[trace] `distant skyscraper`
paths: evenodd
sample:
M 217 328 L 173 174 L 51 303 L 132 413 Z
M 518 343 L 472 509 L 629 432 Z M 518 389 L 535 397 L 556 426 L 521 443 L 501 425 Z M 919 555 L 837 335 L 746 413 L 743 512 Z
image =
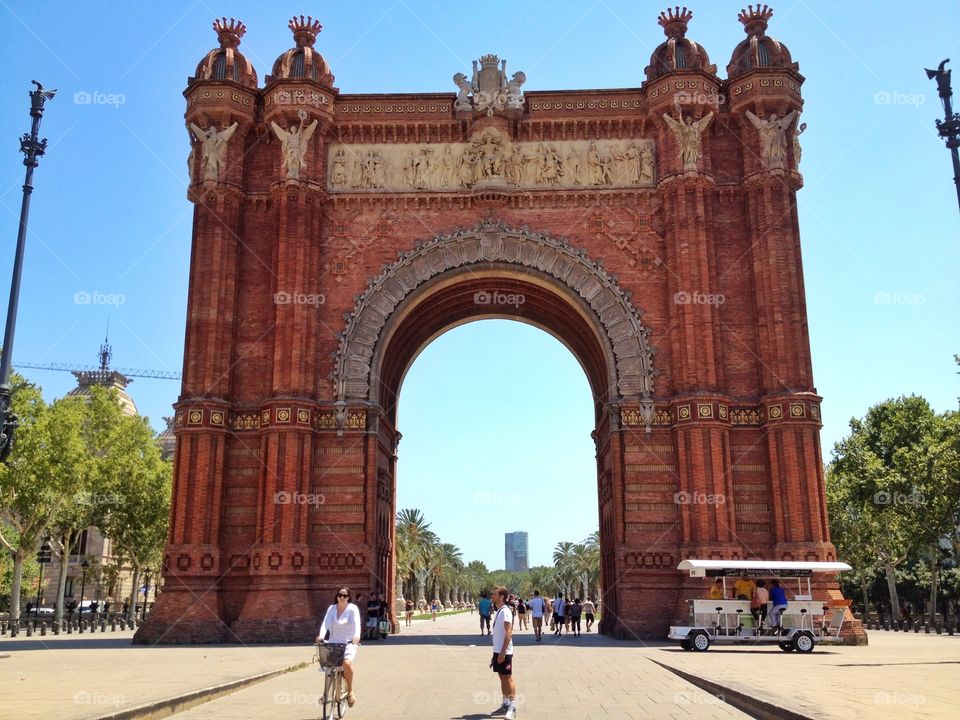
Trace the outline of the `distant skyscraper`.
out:
M 528 533 L 525 531 L 516 531 L 518 532 L 505 533 L 505 569 L 511 571 L 525 571 L 529 569 L 528 552 Z

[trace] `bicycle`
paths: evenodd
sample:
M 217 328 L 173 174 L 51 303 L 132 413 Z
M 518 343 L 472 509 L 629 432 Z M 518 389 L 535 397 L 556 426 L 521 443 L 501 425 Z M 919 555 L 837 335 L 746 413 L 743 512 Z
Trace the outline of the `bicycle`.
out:
M 321 703 L 322 709 L 322 720 L 331 720 L 331 718 L 343 718 L 348 710 L 347 695 L 343 680 L 343 661 L 347 644 L 319 643 L 317 647 L 317 660 L 324 675 L 324 689 Z

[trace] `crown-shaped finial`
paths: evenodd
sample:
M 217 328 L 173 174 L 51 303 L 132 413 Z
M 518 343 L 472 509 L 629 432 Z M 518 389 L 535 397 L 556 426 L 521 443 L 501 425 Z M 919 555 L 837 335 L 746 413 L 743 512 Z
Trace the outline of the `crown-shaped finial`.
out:
M 321 23 L 310 16 L 305 17 L 301 15 L 298 17 L 294 17 L 289 21 L 288 26 L 293 32 L 295 42 L 297 47 L 311 47 L 315 44 L 316 39 L 322 28 Z
M 683 38 L 686 33 L 688 24 L 694 14 L 685 7 L 676 6 L 673 9 L 669 8 L 659 14 L 658 22 L 664 29 L 665 34 L 669 38 Z
M 246 31 L 246 26 L 242 21 L 231 18 L 228 23 L 226 16 L 213 22 L 213 29 L 217 32 L 218 38 L 221 48 L 238 48 L 242 37 Z
M 747 34 L 751 36 L 763 36 L 768 25 L 768 20 L 773 14 L 773 10 L 764 4 L 762 7 L 758 2 L 755 9 L 753 5 L 748 5 L 748 9 L 740 11 L 738 18 L 743 25 Z

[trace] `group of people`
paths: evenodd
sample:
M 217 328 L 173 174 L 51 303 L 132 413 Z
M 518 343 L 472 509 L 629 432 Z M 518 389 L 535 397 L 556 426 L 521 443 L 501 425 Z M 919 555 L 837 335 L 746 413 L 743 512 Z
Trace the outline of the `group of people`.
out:
M 759 629 L 763 630 L 765 621 L 768 617 L 768 604 L 769 606 L 769 629 L 779 629 L 781 616 L 788 604 L 787 591 L 781 585 L 778 579 L 771 579 L 769 591 L 765 580 L 759 579 L 755 581 L 747 577 L 737 577 L 733 584 L 733 598 L 727 598 L 724 593 L 724 587 L 722 578 L 717 578 L 706 594 L 707 599 L 734 599 L 750 601 L 750 611 Z
M 528 600 L 508 592 L 506 603 L 517 618 L 517 630 L 529 629 L 531 622 L 536 641 L 542 640 L 544 622 L 547 618 L 554 636 L 561 637 L 564 631 L 579 636 L 582 628 L 581 623 L 585 619 L 585 630 L 589 633 L 595 621 L 596 613 L 596 604 L 591 596 L 584 602 L 578 597 L 571 600 L 564 599 L 564 593 L 558 593 L 556 597 L 547 599 L 540 596 L 540 590 L 534 590 L 533 596 Z M 480 621 L 480 634 L 491 635 L 491 613 L 495 609 L 493 601 L 483 592 L 477 604 Z

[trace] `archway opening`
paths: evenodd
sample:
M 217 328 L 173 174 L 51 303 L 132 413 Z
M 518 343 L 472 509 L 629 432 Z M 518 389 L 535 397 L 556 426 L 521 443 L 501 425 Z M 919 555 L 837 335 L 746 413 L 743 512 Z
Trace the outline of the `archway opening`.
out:
M 401 537 L 397 573 L 397 595 L 418 603 L 436 597 L 445 608 L 475 601 L 484 579 L 495 578 L 526 598 L 537 588 L 547 597 L 560 590 L 581 597 L 599 595 L 599 547 L 593 547 L 599 525 L 594 432 L 594 399 L 584 371 L 571 351 L 551 335 L 527 323 L 489 320 L 458 325 L 431 340 L 415 359 L 403 379 L 396 420 L 404 436 L 398 452 L 396 505 L 403 513 L 418 509 L 436 537 L 429 538 L 440 577 L 428 577 L 419 569 L 419 558 Z M 554 553 L 558 551 L 562 559 L 556 568 Z M 449 556 L 455 546 L 460 561 Z M 573 576 L 578 567 L 586 577 Z M 513 297 L 519 305 L 526 298 Z

